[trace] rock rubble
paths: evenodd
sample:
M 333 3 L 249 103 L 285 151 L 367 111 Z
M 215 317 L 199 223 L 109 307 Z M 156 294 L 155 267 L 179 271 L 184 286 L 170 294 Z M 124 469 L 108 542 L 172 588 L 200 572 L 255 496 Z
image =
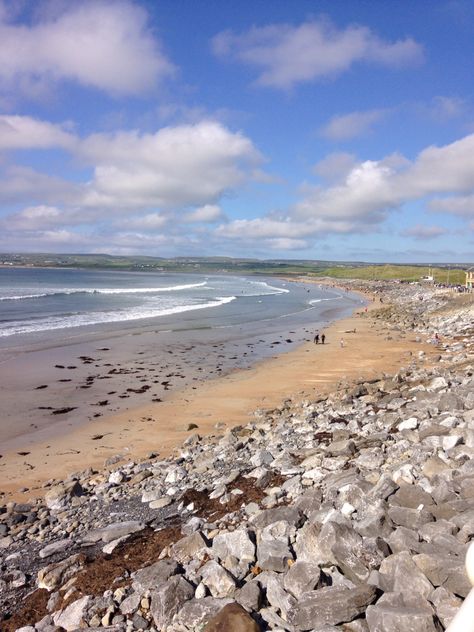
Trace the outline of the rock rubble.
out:
M 436 332 L 442 338 L 433 357 L 413 356 L 411 364 L 396 374 L 354 384 L 343 384 L 327 398 L 296 402 L 288 400 L 275 410 L 257 411 L 252 422 L 209 437 L 190 435 L 175 458 L 161 460 L 154 455 L 144 462 L 120 462 L 104 472 L 86 471 L 46 485 L 44 499 L 0 506 L 0 587 L 4 616 L 1 629 L 25 632 L 72 632 L 83 628 L 119 632 L 148 631 L 187 632 L 200 630 L 318 632 L 341 630 L 348 632 L 444 631 L 470 589 L 464 570 L 464 556 L 474 533 L 474 308 L 472 295 L 459 297 L 416 286 L 353 282 L 351 288 L 379 292 L 387 306 L 363 316 L 384 324 L 386 336 L 409 335 L 432 339 Z

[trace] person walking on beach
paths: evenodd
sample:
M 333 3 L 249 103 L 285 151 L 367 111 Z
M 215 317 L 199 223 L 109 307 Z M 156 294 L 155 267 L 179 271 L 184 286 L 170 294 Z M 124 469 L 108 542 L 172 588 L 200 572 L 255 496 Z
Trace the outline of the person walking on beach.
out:
M 325 344 L 325 341 L 326 337 L 324 333 L 321 336 L 321 343 L 324 344 Z
M 342 337 L 340 340 L 340 347 L 343 348 L 345 343 L 344 344 L 344 340 Z
M 316 333 L 314 337 L 314 343 L 317 344 L 319 343 L 319 333 Z

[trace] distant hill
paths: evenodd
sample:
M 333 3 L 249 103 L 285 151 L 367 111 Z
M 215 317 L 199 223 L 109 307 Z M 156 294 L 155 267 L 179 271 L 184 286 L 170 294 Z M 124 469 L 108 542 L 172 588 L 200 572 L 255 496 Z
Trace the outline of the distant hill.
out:
M 220 256 L 210 257 L 184 257 L 168 258 L 145 256 L 120 256 L 100 254 L 0 253 L 0 267 L 13 266 L 100 269 L 119 270 L 218 273 L 235 273 L 277 275 L 308 275 L 318 277 L 365 279 L 397 279 L 403 281 L 420 281 L 422 277 L 431 274 L 436 283 L 464 284 L 465 278 L 464 271 L 473 264 L 461 264 L 441 265 L 434 267 L 427 264 L 409 264 L 405 265 L 385 264 L 368 264 L 364 262 L 340 262 L 317 260 L 261 260 L 245 258 L 233 258 Z

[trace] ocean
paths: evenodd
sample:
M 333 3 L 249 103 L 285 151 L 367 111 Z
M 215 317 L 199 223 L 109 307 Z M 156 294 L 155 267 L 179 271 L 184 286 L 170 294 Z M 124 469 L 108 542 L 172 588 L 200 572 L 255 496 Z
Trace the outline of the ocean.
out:
M 219 328 L 248 323 L 274 323 L 284 318 L 301 323 L 318 321 L 318 315 L 332 307 L 343 316 L 356 306 L 360 299 L 336 289 L 328 289 L 280 280 L 246 276 L 238 276 L 72 269 L 2 268 L 0 272 L 0 347 L 27 342 L 44 342 L 71 336 L 78 332 L 87 333 L 106 327 L 111 330 L 152 325 L 160 330 Z
M 323 331 L 327 324 L 351 314 L 362 302 L 360 296 L 334 288 L 258 276 L 189 274 L 72 269 L 0 268 L 0 398 L 2 405 L 0 440 L 4 450 L 45 440 L 53 434 L 70 432 L 71 428 L 95 420 L 97 416 L 114 414 L 167 399 L 173 391 L 194 390 L 204 381 L 251 368 L 261 361 L 289 351 L 312 339 L 316 330 Z M 334 340 L 326 339 L 326 345 L 337 344 Z

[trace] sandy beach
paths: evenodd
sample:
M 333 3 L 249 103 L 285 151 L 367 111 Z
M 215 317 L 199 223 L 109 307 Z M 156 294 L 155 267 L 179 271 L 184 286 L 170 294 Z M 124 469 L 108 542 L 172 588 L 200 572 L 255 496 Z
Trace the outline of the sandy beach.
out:
M 3 444 L 0 471 L 2 478 L 1 491 L 9 498 L 25 498 L 41 495 L 42 484 L 53 478 L 62 478 L 85 467 L 102 468 L 107 459 L 119 455 L 125 460 L 145 458 L 151 451 L 167 457 L 191 434 L 197 432 L 202 435 L 222 433 L 224 428 L 247 423 L 258 409 L 269 409 L 281 405 L 285 399 L 303 400 L 307 397 L 322 397 L 342 382 L 363 378 L 371 378 L 407 365 L 412 354 L 429 347 L 415 342 L 415 336 L 409 333 L 387 334 L 385 327 L 371 317 L 371 311 L 380 304 L 370 302 L 367 315 L 363 309 L 356 310 L 352 317 L 334 322 L 325 331 L 326 345 L 305 342 L 293 350 L 259 362 L 247 369 L 239 368 L 220 378 L 195 381 L 188 375 L 187 385 L 170 394 L 165 400 L 140 406 L 138 398 L 126 412 L 103 414 L 76 428 L 68 421 L 58 423 L 53 436 L 50 431 L 42 441 L 40 429 L 35 435 L 31 446 L 19 448 L 15 441 Z M 275 346 L 275 353 L 282 350 Z

